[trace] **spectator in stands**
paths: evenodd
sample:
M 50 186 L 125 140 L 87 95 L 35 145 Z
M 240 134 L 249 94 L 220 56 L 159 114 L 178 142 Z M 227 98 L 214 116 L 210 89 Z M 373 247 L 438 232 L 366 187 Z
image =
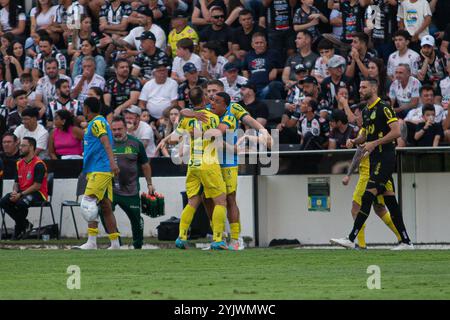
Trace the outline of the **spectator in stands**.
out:
M 290 88 L 289 86 L 286 102 L 286 108 L 292 112 L 294 112 L 296 108 L 300 106 L 300 103 L 303 99 L 305 95 L 303 88 L 303 85 L 299 83 L 308 76 L 308 70 L 303 64 L 299 64 L 295 67 L 296 81 L 290 81 Z
M 74 125 L 74 116 L 70 111 L 62 109 L 55 112 L 54 123 L 55 128 L 52 131 L 49 137 L 48 150 L 50 159 L 72 159 L 76 158 L 81 159 L 83 152 L 83 145 L 82 145 L 84 134 L 84 130 Z
M 74 29 L 70 34 L 67 41 L 68 43 L 68 48 L 67 52 L 69 56 L 73 56 L 78 52 L 79 56 L 81 53 L 81 46 L 83 41 L 86 40 L 93 39 L 98 46 L 102 48 L 103 47 L 100 43 L 100 40 L 98 34 L 92 30 L 92 18 L 88 15 L 82 15 L 80 19 L 80 29 L 78 30 Z
M 57 69 L 59 73 L 65 75 L 67 66 L 66 58 L 63 54 L 57 51 L 53 47 L 53 42 L 51 38 L 47 38 L 41 37 L 39 43 L 39 49 L 40 53 L 34 59 L 32 72 L 33 78 L 37 83 L 40 77 L 44 76 L 45 67 L 46 65 L 46 61 L 50 58 L 54 58 L 57 63 Z
M 22 6 L 16 4 L 16 2 L 9 0 L 1 0 L 0 4 L 2 8 L 0 11 L 0 23 L 1 27 L 0 36 L 4 33 L 10 32 L 11 33 L 18 38 L 23 41 L 25 32 L 26 22 L 26 17 L 24 9 Z
M 48 195 L 47 188 L 47 171 L 46 166 L 43 161 L 39 158 L 36 152 L 37 144 L 35 139 L 31 137 L 24 137 L 20 144 L 20 152 L 22 159 L 17 162 L 17 173 L 12 192 L 5 195 L 0 201 L 0 206 L 15 222 L 14 239 L 20 239 L 28 232 L 32 230 L 33 225 L 26 219 L 28 214 L 28 208 L 32 205 L 47 200 Z
M 120 0 L 112 0 L 105 3 L 101 8 L 99 15 L 99 23 L 100 21 L 99 30 L 103 33 L 107 33 L 105 34 L 111 35 L 115 34 L 121 36 L 125 36 L 127 33 L 128 22 L 128 18 L 132 11 L 130 4 L 124 1 Z
M 154 135 L 153 130 L 150 125 L 140 120 L 142 110 L 137 106 L 133 105 L 125 110 L 125 120 L 127 124 L 128 133 L 134 136 L 140 140 L 143 144 L 145 148 L 148 157 L 156 157 L 155 153 L 156 149 Z
M 33 82 L 32 75 L 29 73 L 23 73 L 20 77 L 20 85 L 17 86 L 17 89 L 21 88 L 22 90 L 26 91 L 28 100 L 28 105 L 33 106 L 35 105 L 36 95 L 35 87 Z
M 226 7 L 227 16 L 225 22 L 230 28 L 235 29 L 239 27 L 240 26 L 239 19 L 238 20 L 241 11 L 244 10 L 243 0 L 224 0 Z
M 276 80 L 279 68 L 281 68 L 279 55 L 275 50 L 268 49 L 266 40 L 264 35 L 260 33 L 255 33 L 252 38 L 252 46 L 253 50 L 246 55 L 243 65 L 243 75 L 251 82 L 256 85 L 257 91 L 257 97 L 261 99 L 281 99 L 284 93 L 283 84 Z
M 44 39 L 50 38 L 50 37 L 47 31 L 42 29 L 33 34 L 31 34 L 31 40 L 27 41 L 26 40 L 25 46 L 26 54 L 31 57 L 31 58 L 36 59 L 36 58 L 40 52 L 39 43 L 42 37 Z M 33 61 L 33 68 L 34 66 L 34 59 Z
M 231 29 L 225 22 L 225 14 L 223 8 L 216 6 L 211 9 L 211 24 L 206 26 L 199 34 L 200 38 L 200 43 L 202 47 L 207 43 L 211 41 L 217 42 L 218 46 L 218 56 L 223 56 L 227 58 L 231 55 L 232 51 L 231 52 L 232 36 Z
M 17 40 L 13 40 L 11 47 L 7 51 L 8 55 L 3 57 L 5 65 L 5 79 L 16 86 L 19 84 L 19 80 L 20 76 L 24 73 L 30 73 L 33 66 L 33 59 L 26 55 L 23 45 Z
M 224 85 L 224 89 L 226 93 L 230 96 L 232 102 L 238 102 L 242 99 L 240 89 L 242 85 L 248 82 L 248 79 L 244 77 L 239 75 L 239 67 L 234 63 L 230 62 L 225 65 L 223 69 L 224 73 L 224 77 L 219 79 Z
M 53 32 L 50 27 L 55 17 L 57 6 L 53 6 L 51 0 L 36 0 L 36 7 L 33 7 L 30 12 L 31 27 L 30 33 L 32 34 L 41 29 L 46 29 L 53 41 L 53 43 L 57 43 L 59 39 L 58 34 Z
M 72 0 L 60 0 L 58 5 L 56 5 L 55 14 L 52 23 L 46 28 L 54 35 L 55 39 L 60 40 L 55 43 L 60 43 L 66 44 L 68 43 L 68 39 L 71 33 L 68 27 L 69 17 L 68 10 L 72 4 Z
M 11 94 L 12 96 L 13 87 L 11 83 L 3 79 L 4 69 L 3 64 L 0 63 L 0 105 L 11 105 L 12 101 Z
M 370 58 L 367 68 L 368 72 L 368 76 L 371 78 L 377 79 L 378 83 L 378 96 L 384 99 L 388 93 L 391 83 L 390 79 L 387 77 L 386 68 L 382 59 L 376 58 Z
M 47 130 L 40 124 L 38 124 L 38 119 L 39 113 L 38 109 L 34 108 L 26 108 L 21 114 L 22 120 L 22 124 L 17 127 L 14 131 L 14 133 L 22 143 L 24 137 L 31 137 L 35 139 L 37 143 L 34 154 L 44 156 L 47 149 L 48 140 L 49 134 Z
M 39 110 L 39 115 L 41 119 L 45 114 L 48 106 L 50 102 L 56 99 L 56 82 L 60 79 L 67 79 L 71 84 L 71 79 L 67 76 L 58 72 L 58 61 L 54 58 L 48 58 L 45 62 L 45 71 L 46 75 L 40 79 L 37 83 L 36 90 L 35 105 Z
M 196 86 L 200 86 L 208 81 L 205 77 L 200 77 L 197 67 L 193 63 L 189 62 L 183 66 L 184 77 L 186 80 L 181 83 L 178 87 L 178 105 L 181 109 L 187 107 L 191 108 L 193 107 L 189 98 L 189 91 Z
M 241 92 L 242 98 L 241 105 L 249 112 L 252 117 L 258 121 L 262 125 L 266 127 L 269 116 L 269 111 L 267 105 L 256 97 L 256 86 L 249 81 L 241 86 Z M 246 125 L 245 128 L 247 129 L 251 128 Z
M 176 57 L 176 49 L 177 49 L 176 45 L 178 41 L 184 38 L 189 38 L 193 40 L 194 46 L 199 46 L 199 37 L 195 29 L 188 25 L 188 20 L 186 14 L 182 11 L 177 10 L 173 13 L 172 18 L 172 26 L 173 28 L 169 34 L 168 39 L 167 54 L 172 57 Z M 194 9 L 194 13 L 195 14 L 196 9 Z M 194 15 L 193 15 L 192 19 L 194 20 Z
M 220 49 L 218 41 L 211 41 L 203 45 L 201 56 L 202 58 L 202 70 L 201 75 L 209 79 L 218 79 L 223 77 L 223 67 L 228 61 L 224 56 L 220 55 Z
M 140 120 L 148 124 L 150 123 L 150 115 L 148 110 L 146 109 L 145 109 L 141 111 L 141 115 Z
M 401 119 L 405 117 L 409 110 L 414 108 L 418 105 L 419 101 L 419 90 L 421 86 L 420 81 L 411 75 L 410 65 L 406 64 L 401 64 L 396 68 L 395 75 L 395 81 L 391 85 L 389 93 L 389 97 L 391 101 L 391 106 L 393 106 L 394 110 Z
M 79 75 L 81 75 L 82 71 L 82 64 L 84 57 L 90 56 L 94 57 L 96 66 L 95 73 L 100 76 L 104 77 L 107 66 L 105 60 L 101 54 L 99 53 L 94 39 L 90 38 L 88 39 L 82 40 L 81 46 L 81 50 L 74 53 L 70 67 L 71 71 L 71 76 L 73 80 Z
M 330 24 L 332 27 L 332 32 L 333 36 L 337 39 L 341 39 L 342 37 L 343 32 L 343 28 L 342 13 L 338 10 L 334 8 L 333 8 L 330 13 L 329 20 Z
M 298 0 L 280 0 L 276 1 L 272 0 L 263 0 L 262 2 L 266 10 L 266 22 L 269 47 L 278 50 L 282 60 L 291 55 L 295 52 L 295 34 L 292 23 L 293 15 L 299 6 Z
M 417 146 L 424 147 L 435 147 L 439 146 L 440 139 L 444 136 L 442 124 L 441 122 L 437 123 L 435 121 L 435 110 L 433 104 L 425 104 L 422 109 L 423 116 L 423 121 L 417 125 L 416 132 L 414 138 L 417 142 Z
M 328 105 L 330 109 L 337 106 L 337 102 L 336 97 L 338 90 L 338 88 L 343 86 L 347 87 L 350 96 L 349 98 L 351 102 L 353 99 L 353 87 L 349 79 L 345 75 L 345 62 L 335 56 L 329 60 L 327 65 L 330 76 L 324 79 L 321 85 L 321 90 L 322 98 Z
M 312 41 L 312 37 L 308 30 L 304 30 L 297 33 L 295 42 L 297 49 L 297 53 L 289 57 L 286 62 L 285 66 L 283 70 L 282 79 L 286 87 L 293 83 L 289 81 L 295 81 L 295 67 L 299 64 L 303 64 L 307 68 L 309 72 L 314 68 L 318 55 L 312 51 L 311 46 Z
M 4 161 L 2 162 L 9 161 L 7 160 L 16 162 L 20 157 L 19 146 L 19 141 L 18 139 L 14 134 L 10 132 L 6 132 L 2 137 L 2 150 L 3 150 L 0 155 L 0 158 Z
M 441 53 L 448 59 L 448 58 L 450 55 L 449 51 L 450 41 L 450 24 L 448 24 L 445 30 L 442 40 L 440 48 Z
M 339 55 L 336 55 L 333 43 L 326 39 L 321 39 L 317 47 L 320 55 L 317 59 L 313 70 L 311 74 L 315 77 L 320 85 L 325 78 L 330 76 L 327 65 L 328 61 L 333 57 L 337 57 L 342 60 L 342 64 L 345 64 L 346 62 L 345 58 Z
M 84 57 L 82 64 L 82 74 L 77 76 L 74 80 L 74 82 L 71 93 L 71 97 L 78 100 L 82 104 L 87 96 L 88 90 L 92 87 L 98 87 L 103 90 L 105 86 L 105 79 L 95 73 L 96 64 L 95 60 L 92 56 Z
M 153 73 L 154 78 L 146 83 L 142 89 L 139 99 L 139 107 L 143 109 L 147 108 L 149 111 L 153 121 L 159 119 L 162 115 L 163 110 L 167 107 L 177 105 L 178 99 L 178 85 L 175 80 L 168 77 L 168 66 L 166 62 L 162 62 L 155 65 Z
M 409 111 L 404 119 L 405 122 L 413 123 L 415 125 L 423 121 L 423 107 L 426 105 L 434 105 L 434 118 L 436 123 L 440 123 L 444 120 L 445 116 L 445 111 L 441 105 L 435 103 L 435 99 L 434 90 L 432 86 L 428 84 L 423 85 L 419 90 L 420 94 L 420 100 L 418 105 L 416 108 L 409 110 Z
M 309 31 L 312 36 L 312 43 L 316 42 L 319 38 L 320 34 L 318 27 L 320 22 L 324 23 L 328 23 L 327 17 L 323 14 L 313 5 L 314 1 L 312 0 L 300 0 L 301 6 L 296 11 L 293 20 L 293 28 L 295 32 L 305 30 Z
M 54 100 L 49 103 L 47 110 L 47 127 L 52 128 L 55 115 L 57 111 L 62 110 L 67 110 L 73 116 L 79 116 L 83 115 L 82 109 L 82 105 L 76 99 L 71 99 L 70 94 L 71 89 L 70 82 L 66 79 L 60 79 L 55 83 L 56 92 L 56 96 Z
M 111 108 L 111 107 L 105 105 L 104 98 L 104 94 L 103 90 L 99 87 L 90 87 L 88 91 L 87 96 L 90 97 L 94 97 L 100 101 L 100 114 L 107 119 L 108 123 L 111 124 L 112 122 L 113 116 L 113 112 Z M 78 122 L 84 118 L 84 115 L 82 119 L 81 117 L 80 120 L 77 120 Z
M 403 30 L 398 30 L 394 35 L 394 43 L 397 50 L 396 52 L 392 53 L 389 57 L 387 68 L 387 73 L 391 80 L 394 80 L 395 76 L 395 71 L 398 65 L 402 63 L 409 64 L 412 75 L 417 76 L 420 59 L 420 55 L 416 52 L 408 48 L 410 41 L 411 37 L 407 31 Z
M 253 34 L 257 32 L 265 33 L 265 29 L 255 24 L 254 18 L 251 11 L 244 9 L 239 12 L 239 20 L 240 26 L 232 32 L 232 53 L 236 56 L 238 60 L 243 61 L 247 53 L 252 49 L 251 45 L 252 39 Z
M 140 80 L 142 85 L 143 85 L 147 82 L 153 78 L 154 64 L 164 63 L 167 65 L 171 65 L 168 56 L 160 49 L 155 46 L 156 40 L 154 34 L 150 31 L 144 31 L 139 38 L 141 42 L 142 51 L 138 55 L 132 66 L 132 76 L 136 77 Z
M 163 131 L 160 138 L 164 138 L 171 134 L 176 128 L 178 125 L 180 117 L 180 108 L 178 107 L 168 107 L 164 112 L 164 114 L 166 114 L 168 121 L 166 121 L 164 126 L 163 127 Z M 177 146 L 174 144 L 167 144 L 161 148 L 161 152 L 162 156 L 166 157 L 170 157 L 172 150 Z
M 194 2 L 194 6 L 192 14 L 192 23 L 195 28 L 200 31 L 210 24 L 212 20 L 212 11 L 211 13 L 212 8 L 217 6 L 221 8 L 224 14 L 226 14 L 226 6 L 223 0 L 198 0 Z
M 194 45 L 193 41 L 189 38 L 184 38 L 177 43 L 177 47 L 176 56 L 173 61 L 171 77 L 179 83 L 185 81 L 184 73 L 183 68 L 185 64 L 190 63 L 194 64 L 197 70 L 201 70 L 202 66 L 202 59 L 198 55 L 194 53 Z
M 375 54 L 368 50 L 369 38 L 367 34 L 363 33 L 355 33 L 352 40 L 352 48 L 350 53 L 348 57 L 348 62 L 346 72 L 346 76 L 352 80 L 354 87 L 359 87 L 360 80 L 368 77 L 368 66 L 370 59 L 375 57 Z
M 437 101 L 441 103 L 441 104 L 445 110 L 448 110 L 450 99 L 450 55 L 447 59 L 446 69 L 447 71 L 447 76 L 439 81 L 439 82 L 437 86 Z
M 342 14 L 342 20 L 343 30 L 341 38 L 341 41 L 348 44 L 352 43 L 353 38 L 357 32 L 363 32 L 364 25 L 364 21 L 366 1 L 352 0 L 348 1 L 343 1 L 337 2 L 337 8 Z M 328 0 L 329 8 L 333 10 L 333 3 Z
M 399 5 L 397 17 L 399 18 L 399 23 L 400 29 L 405 29 L 409 33 L 412 38 L 411 40 L 411 44 L 413 48 L 419 48 L 419 40 L 423 37 L 429 34 L 429 27 L 432 21 L 432 15 L 429 3 L 425 0 L 403 0 Z
M 132 105 L 136 105 L 142 88 L 140 81 L 137 78 L 130 76 L 130 69 L 129 62 L 125 59 L 118 58 L 114 63 L 114 65 L 116 76 L 109 79 L 105 86 L 104 93 L 104 99 L 105 105 L 111 107 L 115 116 L 119 115 L 125 110 Z
M 342 110 L 336 109 L 331 113 L 330 122 L 330 129 L 329 138 L 328 149 L 332 150 L 337 149 L 346 149 L 346 141 L 349 139 L 356 139 L 358 132 L 358 127 L 348 123 L 348 119 L 346 113 Z
M 417 78 L 423 83 L 428 83 L 433 85 L 433 87 L 437 87 L 439 80 L 445 78 L 445 74 L 446 68 L 444 59 L 438 51 L 434 49 L 435 44 L 435 40 L 433 36 L 428 35 L 421 38 L 421 44 L 419 69 Z

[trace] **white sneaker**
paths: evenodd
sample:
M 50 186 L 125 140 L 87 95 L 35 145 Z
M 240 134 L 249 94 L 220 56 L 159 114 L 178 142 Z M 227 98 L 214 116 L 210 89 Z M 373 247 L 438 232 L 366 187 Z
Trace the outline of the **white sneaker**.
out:
M 404 243 L 401 243 L 391 249 L 392 251 L 409 250 L 414 250 L 414 245 L 412 243 L 408 244 Z
M 244 250 L 245 248 L 245 243 L 243 237 L 239 237 L 238 240 L 239 243 L 238 250 Z
M 351 241 L 347 238 L 342 238 L 340 239 L 330 239 L 330 243 L 339 245 L 346 248 L 351 249 L 355 249 L 356 247 L 355 243 Z
M 121 248 L 119 244 L 119 246 L 115 245 L 112 245 L 106 249 L 109 250 L 120 250 Z
M 97 245 L 94 243 L 88 241 L 84 244 L 80 246 L 76 246 L 71 249 L 89 250 L 95 250 L 97 249 Z

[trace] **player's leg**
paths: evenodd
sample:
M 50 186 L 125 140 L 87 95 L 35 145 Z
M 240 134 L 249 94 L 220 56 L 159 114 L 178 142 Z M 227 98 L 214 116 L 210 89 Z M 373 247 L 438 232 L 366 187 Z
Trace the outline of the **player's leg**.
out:
M 230 233 L 231 241 L 229 249 L 234 250 L 239 250 L 240 221 L 240 214 L 239 209 L 237 205 L 236 198 L 237 183 L 238 173 L 238 167 L 226 167 L 222 169 L 222 176 L 226 185 L 227 201 L 227 217 L 230 227 Z
M 367 165 L 367 171 L 360 168 L 360 173 L 357 184 L 354 191 L 351 212 L 353 220 L 355 221 L 358 214 L 361 208 L 362 198 L 366 189 L 369 178 L 369 171 Z M 359 232 L 357 236 L 358 244 L 359 248 L 366 249 L 365 234 L 365 230 L 366 224 L 364 223 Z
M 382 220 L 390 230 L 394 233 L 399 243 L 401 241 L 401 237 L 393 222 L 389 211 L 386 209 L 383 196 L 379 195 L 377 198 L 376 203 L 374 203 L 373 207 L 375 212 Z
M 108 231 L 108 237 L 111 242 L 111 246 L 107 249 L 120 249 L 120 242 L 119 240 L 120 234 L 117 229 L 117 225 L 115 217 L 113 213 L 111 199 L 105 197 L 99 202 L 102 212 L 103 216 L 105 220 L 105 225 Z
M 86 177 L 87 181 L 86 189 L 82 197 L 80 205 L 80 211 L 88 224 L 88 239 L 86 243 L 78 247 L 73 248 L 80 249 L 97 249 L 98 223 L 98 206 L 97 202 L 98 200 L 97 195 L 100 191 L 97 185 L 97 182 L 95 178 L 95 173 L 88 173 Z
M 134 249 L 141 249 L 143 244 L 144 221 L 141 215 L 140 202 L 139 196 L 128 196 L 114 195 L 114 201 L 119 205 L 129 218 L 131 226 L 133 238 L 133 245 Z

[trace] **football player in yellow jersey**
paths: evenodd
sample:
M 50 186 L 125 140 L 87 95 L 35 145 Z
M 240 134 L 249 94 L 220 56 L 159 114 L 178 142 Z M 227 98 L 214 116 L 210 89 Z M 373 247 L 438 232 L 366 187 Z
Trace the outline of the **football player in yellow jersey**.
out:
M 220 131 L 215 130 L 219 124 L 219 117 L 205 109 L 205 99 L 203 91 L 200 87 L 195 87 L 189 91 L 189 97 L 194 108 L 198 112 L 203 113 L 206 117 L 206 121 L 200 121 L 194 118 L 190 118 L 186 117 L 182 118 L 176 130 L 159 144 L 158 148 L 163 147 L 167 142 L 171 143 L 175 143 L 179 142 L 183 134 L 190 134 L 190 157 L 186 179 L 186 190 L 188 198 L 188 203 L 182 213 L 181 217 L 179 237 L 176 241 L 176 247 L 183 249 L 187 249 L 187 233 L 195 212 L 202 200 L 200 192 L 202 187 L 206 198 L 212 199 L 214 206 L 212 215 L 213 227 L 213 242 L 210 249 L 217 250 L 222 250 L 227 249 L 226 243 L 222 239 L 225 228 L 226 210 L 226 186 L 223 179 L 216 148 L 214 144 L 214 138 L 221 135 Z

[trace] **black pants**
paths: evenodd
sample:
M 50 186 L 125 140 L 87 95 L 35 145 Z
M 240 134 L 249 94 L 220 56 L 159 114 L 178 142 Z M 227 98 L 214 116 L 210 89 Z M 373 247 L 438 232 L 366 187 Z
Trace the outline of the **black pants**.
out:
M 20 232 L 20 231 L 24 231 L 28 224 L 26 217 L 27 217 L 28 213 L 28 209 L 31 205 L 40 204 L 44 199 L 39 192 L 36 192 L 20 198 L 17 202 L 12 202 L 10 199 L 11 193 L 6 194 L 0 201 L 0 207 L 14 220 L 16 224 L 15 229 Z

